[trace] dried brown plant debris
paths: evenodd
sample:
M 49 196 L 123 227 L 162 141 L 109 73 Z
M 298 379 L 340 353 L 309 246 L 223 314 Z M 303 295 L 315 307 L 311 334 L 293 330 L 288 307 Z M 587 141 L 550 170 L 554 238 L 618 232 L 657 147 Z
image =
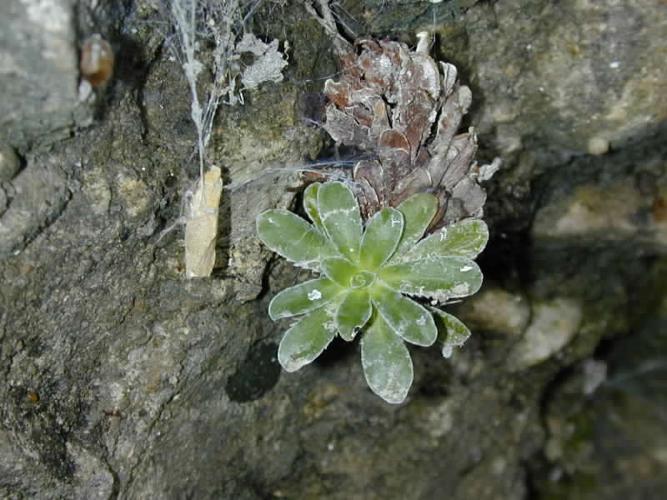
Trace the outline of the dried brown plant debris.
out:
M 428 43 L 420 43 L 415 51 L 400 42 L 365 39 L 357 42 L 348 52 L 341 55 L 342 77 L 337 81 L 327 80 L 324 91 L 328 99 L 325 128 L 335 141 L 373 154 L 377 159 L 359 161 L 352 172 L 359 190 L 358 195 L 366 218 L 383 207 L 396 205 L 415 192 L 432 192 L 440 201 L 439 224 L 446 224 L 465 217 L 480 217 L 486 197 L 485 192 L 477 182 L 479 168 L 473 160 L 478 146 L 474 129 L 457 134 L 472 99 L 471 89 L 458 83 L 456 66 L 448 63 L 437 63 L 428 55 Z M 422 33 L 422 41 L 428 36 Z
M 324 91 L 327 98 L 325 129 L 337 143 L 358 148 L 375 159 L 359 161 L 355 166 L 352 173 L 363 214 L 367 218 L 383 207 L 396 205 L 416 192 L 432 192 L 440 201 L 440 209 L 432 227 L 439 227 L 467 217 L 481 217 L 487 194 L 477 181 L 488 180 L 499 166 L 500 160 L 480 168 L 474 160 L 478 145 L 474 129 L 458 134 L 463 118 L 472 103 L 472 93 L 468 87 L 459 83 L 457 69 L 453 64 L 435 61 L 429 56 L 430 37 L 426 32 L 418 33 L 418 47 L 413 51 L 404 43 L 387 40 L 360 39 L 351 45 L 337 31 L 333 14 L 326 0 L 317 0 L 318 13 L 313 5 L 307 3 L 307 8 L 332 38 L 341 66 L 341 79 L 326 81 Z

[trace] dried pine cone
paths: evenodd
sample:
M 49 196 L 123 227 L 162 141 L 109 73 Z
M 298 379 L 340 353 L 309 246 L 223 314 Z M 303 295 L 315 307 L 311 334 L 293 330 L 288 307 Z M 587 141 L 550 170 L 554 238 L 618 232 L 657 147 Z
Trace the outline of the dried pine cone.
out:
M 359 161 L 353 171 L 353 178 L 359 188 L 357 195 L 366 219 L 383 207 L 394 206 L 416 192 L 431 192 L 440 200 L 440 210 L 432 226 L 438 227 L 466 217 L 481 217 L 486 194 L 477 181 L 479 169 L 473 159 L 477 148 L 476 136 L 472 128 L 466 133 L 456 134 L 471 102 L 471 89 L 458 83 L 456 66 L 446 63 L 437 64 L 427 53 L 426 34 L 421 34 L 421 42 L 414 52 L 404 44 L 392 41 L 361 40 L 341 56 L 342 77 L 339 81 L 327 80 L 324 93 L 328 98 L 325 128 L 337 143 L 355 147 L 373 154 L 376 159 Z

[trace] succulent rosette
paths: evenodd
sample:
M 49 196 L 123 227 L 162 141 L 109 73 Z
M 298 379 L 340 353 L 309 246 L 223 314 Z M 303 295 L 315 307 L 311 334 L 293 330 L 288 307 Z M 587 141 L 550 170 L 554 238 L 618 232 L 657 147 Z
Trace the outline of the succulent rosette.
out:
M 286 371 L 293 372 L 316 359 L 337 335 L 347 342 L 360 335 L 362 367 L 368 384 L 372 391 L 389 403 L 399 403 L 405 400 L 413 380 L 413 364 L 405 343 L 428 347 L 439 341 L 444 357 L 451 355 L 453 347 L 462 345 L 470 334 L 466 326 L 455 317 L 432 306 L 474 294 L 482 284 L 482 272 L 473 260 L 484 248 L 488 239 L 487 225 L 480 219 L 463 220 L 424 236 L 438 210 L 438 201 L 432 194 L 418 193 L 406 199 L 395 208 L 381 208 L 364 225 L 354 193 L 342 182 L 313 183 L 304 191 L 303 206 L 312 224 L 287 210 L 275 209 L 262 212 L 257 219 L 257 234 L 265 245 L 297 266 L 319 273 L 320 277 L 283 290 L 274 297 L 269 306 L 269 314 L 272 319 L 297 318 L 285 333 L 278 349 L 278 360 Z

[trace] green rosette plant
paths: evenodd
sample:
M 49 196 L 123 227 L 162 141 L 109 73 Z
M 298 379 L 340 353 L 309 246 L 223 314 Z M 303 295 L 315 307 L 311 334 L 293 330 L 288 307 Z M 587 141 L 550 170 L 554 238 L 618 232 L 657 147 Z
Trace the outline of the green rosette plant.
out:
M 413 195 L 395 208 L 383 208 L 370 218 L 364 226 L 357 201 L 352 191 L 342 182 L 312 183 L 304 192 L 304 209 L 312 224 L 287 210 L 275 209 L 264 211 L 257 217 L 257 234 L 265 245 L 297 266 L 310 269 L 321 276 L 281 291 L 273 298 L 268 308 L 271 319 L 299 318 L 284 334 L 278 350 L 278 361 L 287 372 L 293 372 L 316 359 L 337 335 L 350 342 L 360 333 L 362 367 L 368 384 L 372 391 L 389 403 L 403 403 L 413 380 L 413 365 L 405 342 L 420 346 L 430 346 L 440 340 L 443 356 L 449 357 L 454 347 L 462 345 L 471 333 L 461 320 L 432 306 L 473 294 L 480 288 L 483 276 L 474 259 L 484 248 L 488 240 L 487 225 L 480 219 L 468 219 L 443 228 L 422 239 L 437 211 L 438 203 L 433 195 L 422 193 Z M 422 299 L 419 303 L 410 297 Z

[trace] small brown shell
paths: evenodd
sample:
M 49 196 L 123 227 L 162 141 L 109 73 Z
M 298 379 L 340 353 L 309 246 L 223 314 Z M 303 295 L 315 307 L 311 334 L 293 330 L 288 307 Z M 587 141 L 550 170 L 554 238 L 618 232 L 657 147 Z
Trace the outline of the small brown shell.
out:
M 89 82 L 94 87 L 98 87 L 103 85 L 108 82 L 113 73 L 114 59 L 114 53 L 109 43 L 98 34 L 93 34 L 84 41 L 81 51 L 80 66 L 81 76 Z

